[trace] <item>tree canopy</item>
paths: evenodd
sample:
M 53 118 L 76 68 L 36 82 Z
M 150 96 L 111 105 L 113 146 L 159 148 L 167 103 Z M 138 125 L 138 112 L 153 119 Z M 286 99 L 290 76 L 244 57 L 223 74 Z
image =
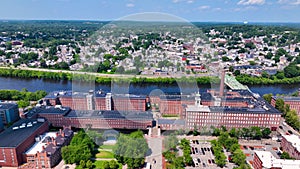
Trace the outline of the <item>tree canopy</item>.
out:
M 116 146 L 113 150 L 115 157 L 118 161 L 119 163 L 123 164 L 127 164 L 129 168 L 137 168 L 144 164 L 144 159 L 149 148 L 147 143 L 143 135 L 142 131 L 137 131 L 127 135 L 129 134 L 120 134 L 117 140 L 117 142 Z

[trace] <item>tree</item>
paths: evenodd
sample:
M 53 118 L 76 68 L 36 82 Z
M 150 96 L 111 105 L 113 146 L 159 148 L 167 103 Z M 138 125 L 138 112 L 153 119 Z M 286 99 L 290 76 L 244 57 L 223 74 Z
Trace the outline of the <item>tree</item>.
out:
M 238 149 L 240 149 L 240 145 L 237 143 L 235 144 L 234 144 L 230 147 L 229 151 L 232 153 L 236 151 Z
M 115 160 L 111 160 L 110 162 L 109 160 L 109 165 L 110 169 L 116 169 L 120 166 L 118 164 Z
M 280 156 L 281 159 L 295 159 L 291 157 L 290 156 L 287 152 L 283 152 Z
M 227 62 L 231 60 L 226 56 L 223 56 L 222 59 L 223 62 Z
M 83 160 L 80 161 L 80 166 L 83 168 L 85 168 L 86 164 L 85 166 L 85 161 Z
M 258 140 L 261 139 L 262 135 L 262 133 L 259 127 L 254 126 L 250 128 L 251 133 L 250 131 L 250 133 L 253 138 Z
M 116 146 L 113 151 L 115 155 L 115 157 L 118 161 L 119 162 L 123 164 L 127 164 L 129 168 L 135 168 L 139 167 L 144 163 L 144 159 L 149 148 L 145 138 L 143 138 L 143 134 L 141 131 L 137 131 L 128 135 L 124 134 L 120 134 Z
M 264 128 L 262 131 L 262 137 L 265 138 L 269 138 L 271 133 L 271 130 L 268 128 Z
M 299 132 L 300 128 L 300 121 L 296 111 L 294 110 L 290 110 L 292 111 L 287 112 L 285 118 L 285 119 L 287 123 L 288 124 L 296 130 L 298 130 Z
M 271 93 L 267 94 L 264 94 L 263 97 L 268 103 L 271 103 L 272 98 L 273 94 Z
M 275 103 L 275 108 L 279 110 L 280 112 L 284 112 L 284 100 L 280 98 L 278 98 Z
M 165 149 L 169 150 L 176 149 L 177 143 L 178 145 L 178 140 L 176 136 L 177 135 L 172 134 L 169 136 L 165 137 L 164 141 L 164 145 Z
M 25 108 L 29 106 L 30 104 L 30 102 L 29 101 L 21 100 L 17 102 L 19 108 Z
M 238 138 L 238 137 L 237 133 L 236 128 L 232 128 L 229 132 L 230 137 L 234 137 Z
M 285 76 L 284 72 L 280 71 L 279 71 L 276 73 L 276 77 L 279 79 L 284 79 L 285 77 Z
M 213 131 L 212 135 L 215 136 L 220 136 L 220 134 L 221 132 L 219 128 L 214 128 Z
M 241 70 L 236 70 L 233 72 L 234 76 L 237 76 L 241 74 L 240 71 Z
M 291 64 L 287 66 L 284 68 L 284 73 L 285 77 L 290 78 L 296 77 L 299 76 L 299 68 L 298 66 L 294 64 Z
M 236 149 L 238 150 L 235 150 L 232 157 L 232 161 L 236 164 L 240 166 L 241 165 L 244 163 L 245 163 L 246 160 L 246 156 L 241 149 Z
M 91 160 L 88 160 L 86 163 L 86 168 L 90 168 L 88 169 L 93 168 L 93 164 Z M 111 168 L 114 169 L 116 168 Z M 113 160 L 112 159 L 112 161 L 113 161 Z
M 110 169 L 110 166 L 108 161 L 104 161 L 102 165 L 103 169 Z

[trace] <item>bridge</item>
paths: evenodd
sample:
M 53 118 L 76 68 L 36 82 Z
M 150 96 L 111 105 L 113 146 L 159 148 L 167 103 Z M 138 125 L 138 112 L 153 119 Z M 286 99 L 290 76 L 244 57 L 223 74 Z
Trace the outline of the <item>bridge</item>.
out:
M 251 91 L 250 90 L 248 87 L 248 86 L 242 84 L 235 79 L 235 77 L 231 76 L 230 76 L 226 74 L 225 77 L 225 84 L 230 88 L 234 90 L 247 90 Z

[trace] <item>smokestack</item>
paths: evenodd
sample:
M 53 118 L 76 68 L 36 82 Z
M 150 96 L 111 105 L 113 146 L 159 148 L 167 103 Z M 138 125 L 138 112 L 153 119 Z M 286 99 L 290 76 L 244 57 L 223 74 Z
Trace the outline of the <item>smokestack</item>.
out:
M 224 88 L 225 84 L 224 86 L 225 80 L 225 71 L 226 70 L 222 69 L 221 76 L 220 89 L 219 93 L 220 97 L 223 97 L 224 95 Z

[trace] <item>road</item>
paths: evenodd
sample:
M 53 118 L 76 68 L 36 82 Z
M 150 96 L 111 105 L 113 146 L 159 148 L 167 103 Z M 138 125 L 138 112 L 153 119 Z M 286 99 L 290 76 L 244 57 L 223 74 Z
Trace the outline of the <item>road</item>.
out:
M 293 128 L 286 124 L 283 124 L 283 122 L 285 122 L 284 118 L 281 118 L 280 125 L 281 127 L 282 125 L 282 129 L 278 128 L 278 132 L 282 135 L 286 134 L 287 132 L 288 134 L 288 130 L 293 131 L 291 132 L 299 137 L 300 137 L 300 136 L 299 132 L 293 129 Z
M 162 137 L 154 138 L 150 137 L 146 137 L 150 150 L 151 148 L 151 152 L 146 158 L 146 162 L 151 164 L 152 165 L 152 169 L 162 169 Z

